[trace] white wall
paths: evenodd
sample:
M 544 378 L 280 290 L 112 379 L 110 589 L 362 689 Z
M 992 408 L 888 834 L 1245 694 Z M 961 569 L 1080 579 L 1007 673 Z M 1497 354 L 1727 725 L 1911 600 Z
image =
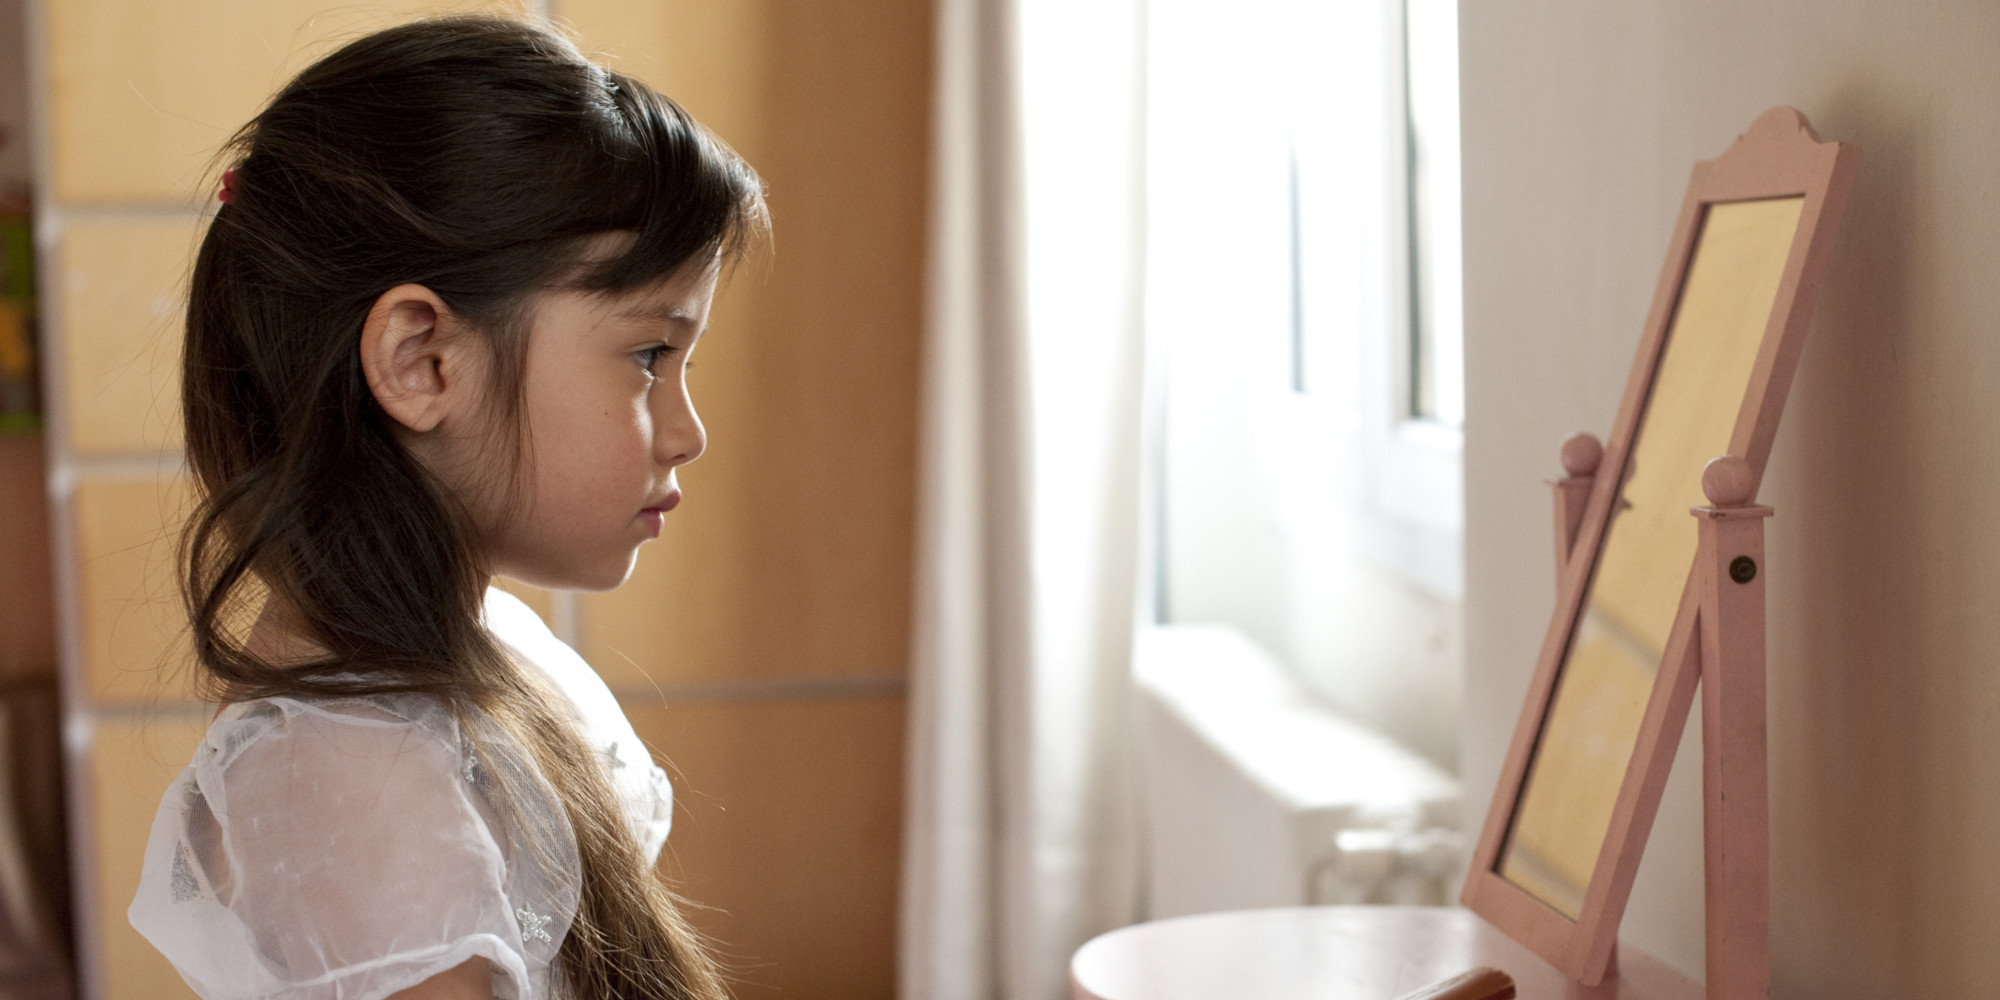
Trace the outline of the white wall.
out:
M 2000 980 L 2000 599 L 2000 4 L 1975 0 L 1932 2 L 1685 0 L 1613 3 L 1476 0 L 1462 4 L 1467 366 L 1467 664 L 1463 769 L 1474 801 L 1489 797 L 1553 601 L 1547 489 L 1560 437 L 1577 428 L 1604 434 L 1613 416 L 1692 162 L 1720 153 L 1763 108 L 1786 103 L 1804 110 L 1822 134 L 1862 148 L 1858 179 L 1761 498 L 1778 509 L 1769 534 L 1774 998 L 1985 997 Z M 1701 961 L 1699 745 L 1686 740 L 1625 924 L 1627 939 L 1697 974 Z

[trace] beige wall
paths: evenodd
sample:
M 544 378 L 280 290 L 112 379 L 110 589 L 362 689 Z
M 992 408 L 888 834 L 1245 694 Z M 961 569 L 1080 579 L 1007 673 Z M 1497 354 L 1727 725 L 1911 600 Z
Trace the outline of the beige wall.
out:
M 691 381 L 711 434 L 709 455 L 682 475 L 688 498 L 624 591 L 578 599 L 528 594 L 599 666 L 675 779 L 680 806 L 668 861 L 744 982 L 740 994 L 870 998 L 892 992 L 927 127 L 930 26 L 927 0 L 850 0 L 813 4 L 561 0 L 551 5 L 584 45 L 679 98 L 747 156 L 770 183 L 777 253 L 742 267 L 723 295 Z M 110 999 L 187 995 L 175 977 L 124 921 L 145 829 L 161 791 L 187 758 L 207 714 L 188 700 L 182 635 L 168 561 L 187 490 L 180 480 L 175 376 L 184 275 L 213 191 L 207 170 L 213 150 L 286 76 L 342 38 L 437 4 L 332 5 L 320 0 L 49 0 L 33 5 L 44 44 L 39 204 L 45 215 L 52 462 L 64 657 L 74 719 L 96 735 L 74 762 L 83 859 L 85 978 Z
M 1462 4 L 1467 366 L 1467 778 L 1476 799 L 1490 791 L 1554 599 L 1544 477 L 1557 472 L 1556 443 L 1571 429 L 1608 430 L 1692 162 L 1720 153 L 1764 107 L 1786 103 L 1806 111 L 1822 134 L 1862 148 L 1858 179 L 1762 496 L 1778 510 L 1769 532 L 1774 997 L 1988 996 L 2000 973 L 2000 685 L 1992 667 L 2000 657 L 2000 347 L 2000 186 L 1993 181 L 2000 154 L 2000 6 L 1978 0 L 1917 4 L 1703 0 L 1611 4 L 1540 1 Z M 1625 926 L 1627 939 L 1699 973 L 1701 960 L 1699 740 L 1685 742 Z

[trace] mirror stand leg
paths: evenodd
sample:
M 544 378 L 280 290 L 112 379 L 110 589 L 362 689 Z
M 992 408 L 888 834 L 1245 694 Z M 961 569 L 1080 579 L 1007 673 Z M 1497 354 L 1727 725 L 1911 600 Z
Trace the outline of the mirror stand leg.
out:
M 1698 629 L 1701 654 L 1700 680 L 1703 715 L 1707 997 L 1711 1000 L 1765 1000 L 1769 993 L 1769 923 L 1767 741 L 1765 671 L 1764 519 L 1772 513 L 1766 506 L 1695 508 L 1701 526 L 1697 570 L 1703 577 Z

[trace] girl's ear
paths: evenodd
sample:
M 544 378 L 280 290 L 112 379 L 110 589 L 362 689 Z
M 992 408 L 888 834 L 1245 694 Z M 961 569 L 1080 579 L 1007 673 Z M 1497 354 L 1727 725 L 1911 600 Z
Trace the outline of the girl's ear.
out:
M 362 370 L 374 398 L 389 417 L 411 432 L 427 433 L 474 402 L 479 389 L 477 355 L 482 346 L 478 338 L 466 336 L 461 323 L 439 296 L 423 285 L 407 284 L 391 288 L 377 299 L 364 322 L 359 347 Z

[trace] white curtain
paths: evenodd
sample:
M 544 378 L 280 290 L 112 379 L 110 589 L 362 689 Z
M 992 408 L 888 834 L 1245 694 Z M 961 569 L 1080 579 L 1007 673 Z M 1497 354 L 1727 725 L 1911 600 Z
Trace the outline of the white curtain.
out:
M 1065 996 L 1068 955 L 1093 934 L 1130 922 L 1138 911 L 1138 856 L 1126 742 L 1131 641 L 1141 608 L 1141 453 L 1145 358 L 1141 326 L 1144 246 L 1142 0 L 939 0 L 929 284 L 900 943 L 902 1000 L 1057 1000 Z

